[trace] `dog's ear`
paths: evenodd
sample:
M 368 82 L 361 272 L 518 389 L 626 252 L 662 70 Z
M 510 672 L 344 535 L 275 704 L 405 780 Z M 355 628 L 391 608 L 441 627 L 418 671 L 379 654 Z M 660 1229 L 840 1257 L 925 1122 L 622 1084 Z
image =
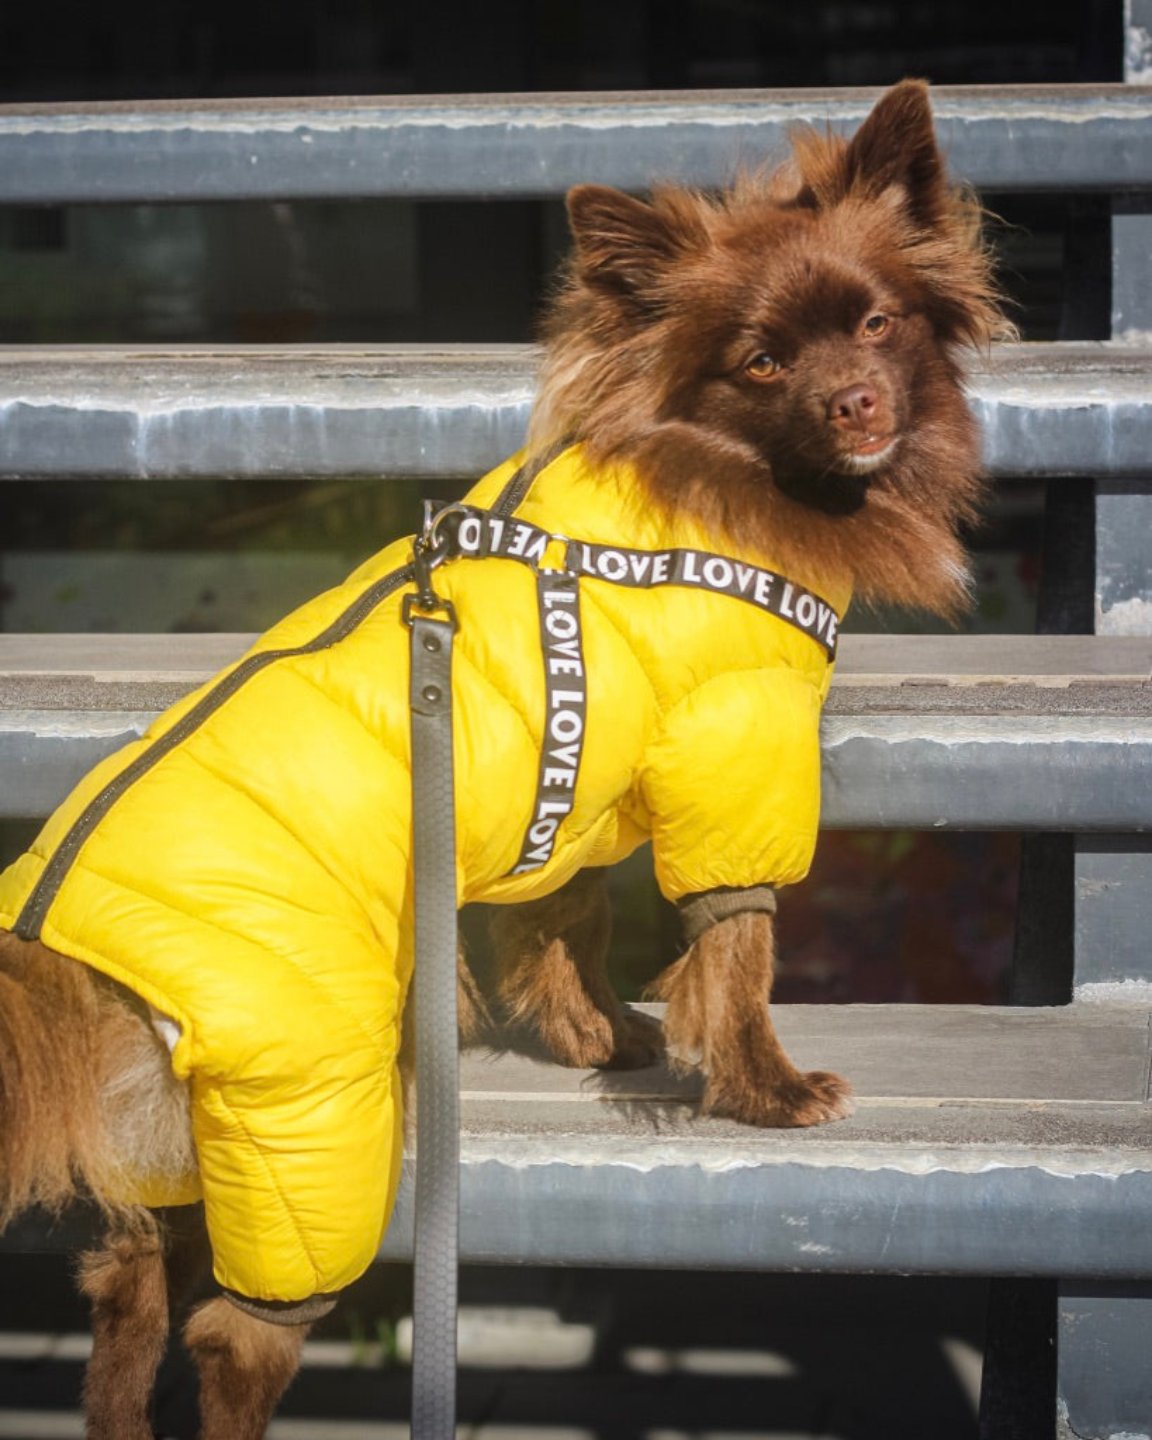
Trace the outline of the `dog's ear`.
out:
M 799 130 L 793 138 L 802 185 L 793 203 L 815 209 L 828 209 L 851 196 L 874 201 L 884 197 L 895 201 L 919 227 L 931 230 L 943 225 L 949 212 L 949 189 L 936 139 L 926 83 L 905 79 L 882 96 L 849 142 L 828 138 L 811 131 Z
M 898 188 L 904 191 L 904 202 L 915 220 L 929 230 L 938 227 L 948 211 L 948 183 L 932 123 L 932 113 L 924 81 L 902 81 L 879 98 L 867 118 L 852 138 L 843 156 L 850 191 L 878 194 Z
M 605 186 L 586 184 L 571 189 L 566 200 L 575 246 L 578 277 L 592 287 L 643 304 L 653 288 L 692 241 L 686 221 L 660 196 L 651 204 Z
M 938 228 L 948 213 L 948 189 L 934 128 L 927 86 L 923 81 L 903 80 L 881 97 L 842 153 L 846 192 L 875 196 L 892 191 L 902 192 L 903 203 L 916 222 L 926 228 Z

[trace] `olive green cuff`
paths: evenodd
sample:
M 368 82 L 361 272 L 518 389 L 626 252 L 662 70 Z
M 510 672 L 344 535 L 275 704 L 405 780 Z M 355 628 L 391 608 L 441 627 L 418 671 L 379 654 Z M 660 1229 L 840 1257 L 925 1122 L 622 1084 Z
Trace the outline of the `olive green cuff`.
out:
M 741 913 L 752 912 L 775 913 L 777 907 L 775 890 L 771 886 L 760 885 L 742 888 L 722 887 L 685 896 L 678 903 L 687 944 L 692 944 L 707 930 L 721 921 Z
M 288 1326 L 312 1324 L 330 1313 L 338 1302 L 339 1294 L 317 1294 L 299 1302 L 262 1301 L 253 1299 L 223 1288 L 224 1297 L 242 1311 L 254 1317 L 275 1325 Z

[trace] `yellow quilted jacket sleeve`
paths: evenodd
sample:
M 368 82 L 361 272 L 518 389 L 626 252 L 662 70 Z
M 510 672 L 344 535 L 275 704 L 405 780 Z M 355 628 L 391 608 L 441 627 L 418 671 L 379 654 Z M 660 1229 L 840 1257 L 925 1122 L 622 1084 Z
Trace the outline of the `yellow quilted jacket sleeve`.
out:
M 653 818 L 652 834 L 656 873 L 662 892 L 671 900 L 710 888 L 795 883 L 806 875 L 813 854 L 819 817 L 820 762 L 818 732 L 821 696 L 817 687 L 805 674 L 783 668 L 722 672 L 691 692 L 664 716 L 662 727 L 649 749 L 642 794 Z

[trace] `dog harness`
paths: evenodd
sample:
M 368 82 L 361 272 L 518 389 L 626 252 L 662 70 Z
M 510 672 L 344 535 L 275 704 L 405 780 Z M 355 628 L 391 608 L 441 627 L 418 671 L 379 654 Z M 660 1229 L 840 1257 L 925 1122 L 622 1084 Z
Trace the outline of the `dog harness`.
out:
M 588 576 L 615 585 L 644 589 L 669 585 L 696 588 L 742 600 L 795 627 L 821 644 L 831 661 L 835 658 L 840 616 L 821 596 L 761 566 L 705 551 L 679 548 L 654 551 L 588 543 L 548 532 L 526 521 L 506 516 L 507 499 L 489 511 L 458 503 L 438 509 L 427 501 L 424 528 L 415 552 L 425 569 L 417 584 L 427 595 L 431 570 L 449 559 L 513 558 L 535 571 L 545 683 L 546 736 L 541 755 L 535 807 L 512 875 L 525 874 L 547 864 L 560 823 L 571 812 L 579 771 L 587 709 L 586 673 L 581 638 L 579 580 Z M 504 494 L 513 494 L 524 482 L 519 473 Z M 549 563 L 549 554 L 558 549 L 562 563 L 554 569 Z

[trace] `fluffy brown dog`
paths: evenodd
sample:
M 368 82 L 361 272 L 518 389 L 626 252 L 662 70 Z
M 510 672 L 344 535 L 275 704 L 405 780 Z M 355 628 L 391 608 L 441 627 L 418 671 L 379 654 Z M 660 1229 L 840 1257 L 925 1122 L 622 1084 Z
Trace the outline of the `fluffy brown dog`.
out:
M 924 84 L 905 81 L 882 98 L 850 144 L 808 132 L 796 136 L 794 162 L 766 179 L 747 179 L 719 198 L 665 188 L 648 203 L 600 186 L 579 186 L 568 197 L 576 253 L 550 319 L 547 356 L 532 435 L 536 447 L 573 435 L 602 464 L 623 459 L 635 464 L 654 504 L 694 512 L 717 537 L 753 537 L 786 573 L 815 554 L 864 601 L 889 601 L 954 618 L 968 604 L 968 571 L 957 531 L 974 517 L 983 486 L 976 430 L 962 394 L 956 352 L 1011 333 L 999 307 L 974 200 L 945 181 Z M 771 914 L 748 910 L 709 926 L 651 991 L 668 1006 L 663 1032 L 673 1055 L 700 1067 L 706 1078 L 704 1109 L 762 1126 L 809 1125 L 846 1114 L 846 1085 L 833 1074 L 798 1074 L 775 1039 L 768 1011 L 774 952 Z M 502 994 L 513 1015 L 535 1027 L 553 1054 L 571 1065 L 631 1065 L 651 1058 L 653 1038 L 638 1017 L 619 1006 L 605 978 L 608 906 L 592 872 L 587 872 L 556 896 L 498 914 L 493 926 L 505 967 Z
M 903 83 L 881 100 L 851 143 L 805 133 L 786 169 L 716 198 L 666 188 L 646 203 L 600 187 L 580 187 L 569 197 L 576 258 L 553 311 L 531 447 L 542 454 L 562 439 L 582 442 L 593 462 L 634 466 L 653 508 L 692 515 L 723 550 L 726 541 L 770 555 L 785 574 L 819 556 L 821 572 L 868 600 L 893 600 L 952 616 L 966 601 L 966 572 L 957 529 L 973 515 L 980 491 L 978 442 L 961 390 L 956 351 L 1003 329 L 973 204 L 945 183 L 923 85 Z M 6 934 L 0 937 L 0 1220 L 36 1203 L 58 1210 L 80 1194 L 106 1201 L 120 1172 L 181 1173 L 194 1167 L 186 1098 L 145 1007 L 80 963 Z M 834 1074 L 797 1072 L 776 1042 L 767 1009 L 774 957 L 770 904 L 712 894 L 687 905 L 690 948 L 658 982 L 670 1048 L 704 1070 L 706 1109 L 762 1125 L 808 1125 L 846 1112 L 848 1087 Z M 495 931 L 504 966 L 500 992 L 511 1014 L 534 1027 L 560 1061 L 578 1066 L 647 1063 L 663 1043 L 656 1027 L 617 1002 L 604 975 L 609 921 L 602 887 L 587 873 L 548 898 L 502 913 Z M 97 1440 L 150 1440 L 150 1394 L 173 1303 L 196 1266 L 198 1243 L 147 1214 L 106 1204 L 115 1221 L 105 1248 L 83 1260 L 81 1285 L 93 1304 L 95 1349 L 86 1384 L 89 1434 Z M 309 1317 L 293 1310 L 280 1325 L 219 1298 L 194 1310 L 184 1335 L 200 1370 L 204 1440 L 257 1440 L 294 1371 Z

